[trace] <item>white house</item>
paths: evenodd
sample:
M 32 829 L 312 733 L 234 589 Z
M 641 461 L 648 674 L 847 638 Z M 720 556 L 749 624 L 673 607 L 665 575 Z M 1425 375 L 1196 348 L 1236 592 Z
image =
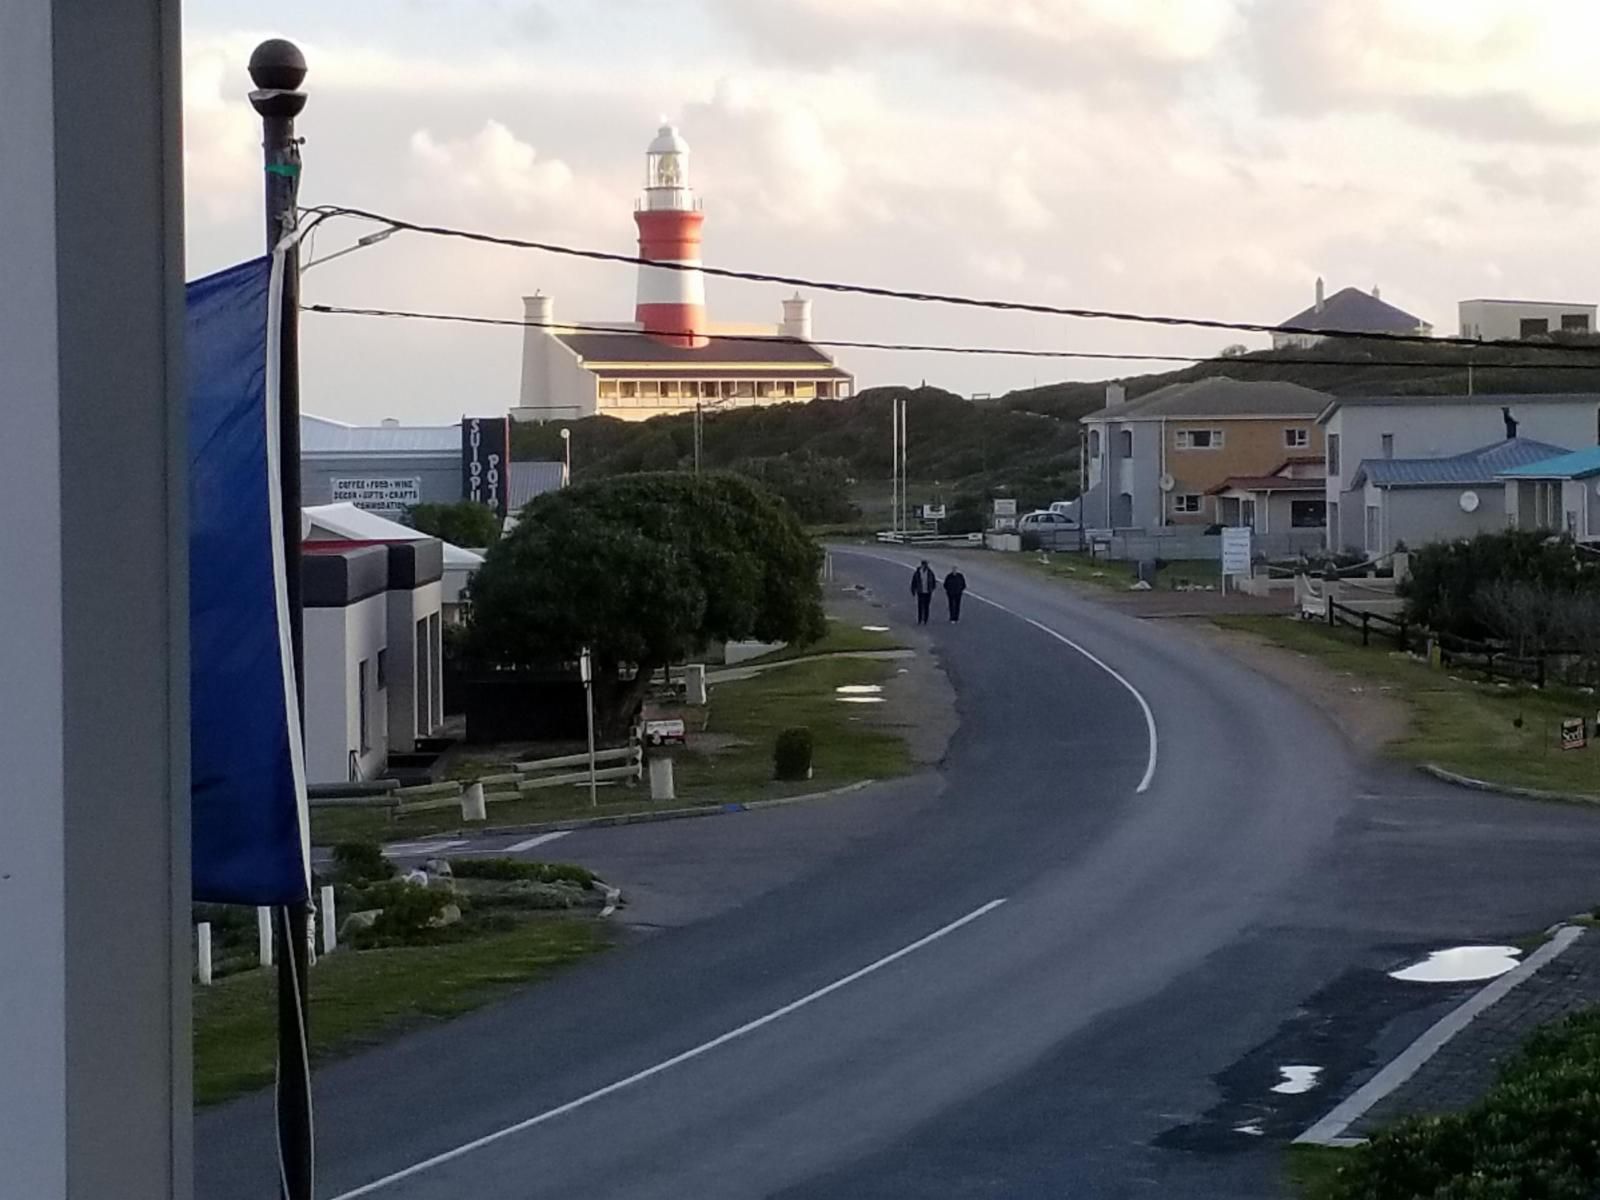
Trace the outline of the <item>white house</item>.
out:
M 302 560 L 306 775 L 309 783 L 328 783 L 372 778 L 382 771 L 388 752 L 388 682 L 387 635 L 389 561 L 387 546 L 319 546 L 307 545 Z
M 1461 454 L 1427 458 L 1382 458 L 1363 460 L 1352 481 L 1352 493 L 1362 496 L 1364 532 L 1363 551 L 1370 556 L 1385 555 L 1403 543 L 1408 548 L 1504 529 L 1507 525 L 1503 472 L 1527 464 L 1541 462 L 1565 453 L 1560 447 L 1515 436 Z
M 1596 304 L 1478 298 L 1459 301 L 1458 308 L 1460 336 L 1482 340 L 1523 340 L 1559 332 L 1571 334 L 1593 334 L 1596 330 Z
M 1323 280 L 1319 277 L 1315 281 L 1313 304 L 1284 321 L 1272 334 L 1272 349 L 1308 348 L 1325 340 L 1321 331 L 1420 336 L 1432 336 L 1431 324 L 1382 300 L 1377 286 L 1370 293 L 1348 286 L 1326 297 Z
M 1600 542 L 1600 446 L 1592 446 L 1568 454 L 1512 468 L 1503 473 L 1507 524 L 1512 528 L 1564 532 L 1583 542 Z
M 1325 433 L 1327 525 L 1327 547 L 1332 550 L 1364 551 L 1367 543 L 1365 482 L 1358 489 L 1354 477 L 1368 459 L 1437 458 L 1461 454 L 1510 437 L 1529 438 L 1555 446 L 1580 447 L 1594 445 L 1600 432 L 1600 393 L 1553 393 L 1549 394 L 1486 394 L 1470 396 L 1356 396 L 1333 399 L 1315 419 Z

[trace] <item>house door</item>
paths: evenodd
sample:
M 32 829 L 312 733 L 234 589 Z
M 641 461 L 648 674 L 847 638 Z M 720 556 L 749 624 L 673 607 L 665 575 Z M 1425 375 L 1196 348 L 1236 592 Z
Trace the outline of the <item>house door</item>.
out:
M 1381 510 L 1379 506 L 1368 505 L 1366 511 L 1365 549 L 1370 554 L 1377 554 L 1380 550 L 1380 540 Z

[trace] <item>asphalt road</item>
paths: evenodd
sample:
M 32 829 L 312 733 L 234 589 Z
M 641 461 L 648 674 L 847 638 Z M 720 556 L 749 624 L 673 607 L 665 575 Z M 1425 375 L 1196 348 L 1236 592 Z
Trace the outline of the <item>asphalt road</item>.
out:
M 791 809 L 575 834 L 534 852 L 589 863 L 623 884 L 648 879 L 637 911 L 662 928 L 563 977 L 468 1016 L 326 1067 L 317 1078 L 320 1196 L 421 1200 L 467 1197 L 966 1197 L 1279 1196 L 1279 1147 L 1461 991 L 1392 983 L 1385 970 L 1450 939 L 1523 933 L 1598 899 L 1591 869 L 1600 841 L 1597 814 L 1457 791 L 1354 761 L 1332 728 L 1288 693 L 1215 652 L 1006 569 L 973 564 L 963 622 L 930 629 L 958 697 L 961 727 L 937 776 Z M 274 1196 L 269 1097 L 253 1096 L 197 1118 L 200 1195 L 223 1200 Z M 909 618 L 908 568 L 840 550 L 837 569 L 883 596 L 893 623 Z M 1317 1088 L 1295 1096 L 1272 1091 L 1289 1062 L 1321 1067 Z

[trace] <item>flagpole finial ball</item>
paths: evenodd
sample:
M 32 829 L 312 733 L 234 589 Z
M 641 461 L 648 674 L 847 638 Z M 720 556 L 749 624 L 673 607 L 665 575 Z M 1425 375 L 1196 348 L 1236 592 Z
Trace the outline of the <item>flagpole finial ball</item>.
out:
M 260 43 L 251 54 L 248 67 L 250 76 L 256 87 L 263 90 L 292 91 L 300 87 L 307 73 L 306 59 L 297 45 L 285 39 L 273 38 Z

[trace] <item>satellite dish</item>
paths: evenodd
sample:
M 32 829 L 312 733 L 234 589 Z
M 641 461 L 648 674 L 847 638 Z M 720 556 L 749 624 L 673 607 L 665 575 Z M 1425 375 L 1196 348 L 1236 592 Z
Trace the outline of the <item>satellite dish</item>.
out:
M 1465 513 L 1474 513 L 1480 506 L 1480 496 L 1474 491 L 1469 490 L 1463 492 L 1459 498 L 1459 506 Z
M 1175 488 L 1176 482 L 1174 478 L 1171 474 L 1165 473 L 1160 476 L 1158 481 L 1158 485 L 1161 491 L 1165 493 L 1169 493 Z

